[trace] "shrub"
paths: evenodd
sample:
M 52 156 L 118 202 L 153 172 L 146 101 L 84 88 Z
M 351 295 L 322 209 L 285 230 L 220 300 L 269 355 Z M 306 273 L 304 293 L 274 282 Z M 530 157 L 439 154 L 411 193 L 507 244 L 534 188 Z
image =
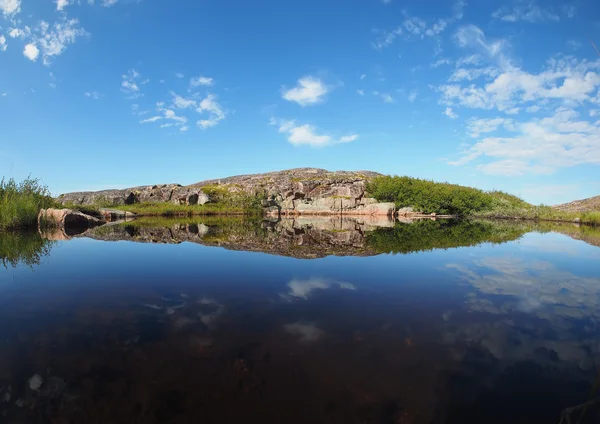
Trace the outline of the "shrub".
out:
M 379 201 L 394 202 L 398 208 L 407 207 L 412 207 L 421 212 L 465 216 L 477 211 L 490 209 L 494 206 L 495 195 L 474 188 L 445 183 L 437 183 L 432 181 L 413 178 L 405 176 L 380 176 L 372 179 L 367 185 L 367 191 Z
M 27 178 L 18 184 L 14 179 L 5 180 L 4 177 L 0 182 L 0 230 L 4 230 L 29 227 L 34 227 L 37 223 L 37 217 L 40 209 L 54 206 L 55 202 L 51 196 L 47 187 L 41 183 L 39 179 Z

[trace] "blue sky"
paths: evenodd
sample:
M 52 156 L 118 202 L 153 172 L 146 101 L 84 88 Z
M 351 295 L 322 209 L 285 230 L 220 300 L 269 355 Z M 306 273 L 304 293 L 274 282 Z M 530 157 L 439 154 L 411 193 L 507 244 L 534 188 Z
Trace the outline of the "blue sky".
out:
M 298 167 L 375 171 L 433 179 L 516 193 L 533 202 L 552 204 L 600 194 L 600 59 L 588 37 L 600 43 L 600 3 L 594 0 L 556 1 L 492 1 L 310 0 L 299 2 L 267 0 L 171 0 L 0 0 L 0 175 L 22 178 L 29 174 L 42 178 L 54 193 L 173 182 L 190 184 L 204 179 Z

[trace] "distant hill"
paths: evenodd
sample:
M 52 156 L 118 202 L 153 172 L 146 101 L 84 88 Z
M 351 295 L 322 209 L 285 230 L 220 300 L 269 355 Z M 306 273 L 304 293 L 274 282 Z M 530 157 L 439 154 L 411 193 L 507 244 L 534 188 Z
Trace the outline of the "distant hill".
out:
M 589 212 L 596 211 L 600 212 L 600 196 L 597 196 L 589 198 L 575 201 L 563 204 L 553 206 L 551 207 L 557 210 L 567 212 Z

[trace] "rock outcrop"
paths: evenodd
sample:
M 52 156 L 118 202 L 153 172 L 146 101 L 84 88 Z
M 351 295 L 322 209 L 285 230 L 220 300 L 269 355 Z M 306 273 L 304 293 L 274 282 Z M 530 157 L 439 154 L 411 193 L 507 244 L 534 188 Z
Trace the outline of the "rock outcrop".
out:
M 300 168 L 289 170 L 259 174 L 243 175 L 200 182 L 186 187 L 176 184 L 158 185 L 117 190 L 107 190 L 96 192 L 69 193 L 60 196 L 57 200 L 64 204 L 86 205 L 99 204 L 117 205 L 139 203 L 157 203 L 168 202 L 184 205 L 201 205 L 212 201 L 209 188 L 217 187 L 234 195 L 241 194 L 260 197 L 267 216 L 296 215 L 359 215 L 392 216 L 396 207 L 390 203 L 378 203 L 376 199 L 369 198 L 366 192 L 366 185 L 369 179 L 382 174 L 369 171 L 359 171 L 355 172 L 343 171 L 331 172 L 323 169 L 311 168 Z
M 551 207 L 557 210 L 567 212 L 589 212 L 600 211 L 600 196 L 596 196 L 589 198 L 575 201 L 563 204 L 553 206 Z
M 42 209 L 38 215 L 38 227 L 46 227 L 46 226 L 70 229 L 73 228 L 91 228 L 103 224 L 104 221 L 83 213 L 69 209 L 58 209 L 51 208 L 47 209 Z

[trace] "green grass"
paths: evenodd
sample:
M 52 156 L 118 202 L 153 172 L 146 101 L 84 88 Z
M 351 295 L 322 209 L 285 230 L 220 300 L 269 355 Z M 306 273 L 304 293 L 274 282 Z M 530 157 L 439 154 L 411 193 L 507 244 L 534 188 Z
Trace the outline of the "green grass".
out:
M 39 264 L 42 257 L 48 255 L 53 245 L 53 242 L 43 239 L 38 232 L 28 231 L 10 231 L 6 232 L 0 232 L 0 261 L 4 267 L 12 266 L 15 267 L 20 264 L 31 266 Z
M 18 183 L 12 178 L 8 180 L 2 179 L 0 182 L 0 231 L 23 228 L 31 228 L 37 226 L 37 219 L 40 209 L 55 206 L 55 202 L 51 196 L 47 187 L 41 184 L 40 180 L 28 177 L 23 181 Z

